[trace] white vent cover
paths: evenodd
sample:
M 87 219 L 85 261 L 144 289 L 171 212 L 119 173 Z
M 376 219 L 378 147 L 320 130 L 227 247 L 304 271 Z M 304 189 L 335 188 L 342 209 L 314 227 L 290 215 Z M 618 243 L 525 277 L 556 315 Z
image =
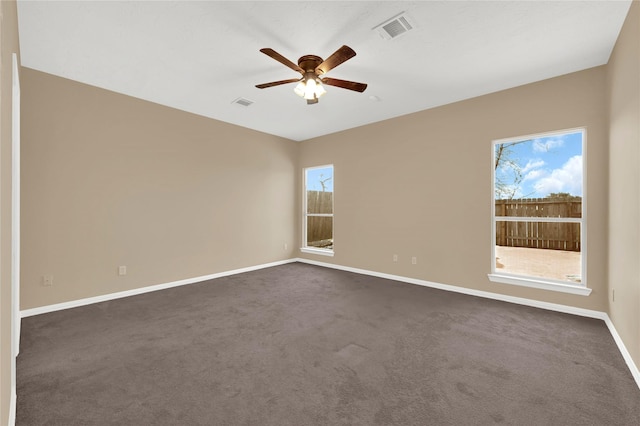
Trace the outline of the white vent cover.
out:
M 373 28 L 373 30 L 377 31 L 381 37 L 387 40 L 393 39 L 406 33 L 415 27 L 415 24 L 405 11 L 395 16 Z
M 238 98 L 231 102 L 242 106 L 247 107 L 254 103 L 255 102 L 244 98 Z

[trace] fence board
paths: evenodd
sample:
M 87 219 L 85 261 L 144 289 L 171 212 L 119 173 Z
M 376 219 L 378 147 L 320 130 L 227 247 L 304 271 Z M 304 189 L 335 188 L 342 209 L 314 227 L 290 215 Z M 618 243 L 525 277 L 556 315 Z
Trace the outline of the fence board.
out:
M 333 192 L 311 191 L 307 191 L 307 213 L 324 214 L 329 214 L 333 213 Z
M 517 222 L 496 221 L 496 245 L 503 246 L 537 248 L 571 251 L 581 251 L 580 223 L 546 222 L 524 221 Z M 495 200 L 495 207 L 496 218 L 507 216 L 513 217 L 580 218 L 582 210 L 582 201 L 580 197 L 524 199 L 512 200 Z

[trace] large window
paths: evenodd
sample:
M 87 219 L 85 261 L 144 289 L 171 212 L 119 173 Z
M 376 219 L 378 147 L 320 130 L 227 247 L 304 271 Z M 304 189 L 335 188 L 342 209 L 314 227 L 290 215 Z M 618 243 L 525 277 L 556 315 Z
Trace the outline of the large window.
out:
M 565 131 L 518 138 L 494 141 L 493 146 L 492 259 L 490 280 L 499 282 L 587 295 L 591 292 L 586 286 L 585 240 L 584 155 L 585 132 L 583 128 Z
M 305 188 L 303 209 L 304 213 L 303 222 L 303 244 L 302 251 L 326 255 L 333 255 L 333 217 L 334 173 L 333 165 L 326 165 L 324 166 L 306 168 L 304 171 L 304 188 Z

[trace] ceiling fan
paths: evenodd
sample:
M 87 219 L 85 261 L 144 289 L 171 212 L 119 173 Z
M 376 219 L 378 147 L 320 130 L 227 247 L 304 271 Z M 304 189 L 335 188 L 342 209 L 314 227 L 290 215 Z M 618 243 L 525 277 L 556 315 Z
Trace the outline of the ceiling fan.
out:
M 299 58 L 297 65 L 292 62 L 272 49 L 268 48 L 259 49 L 261 52 L 281 63 L 302 75 L 302 78 L 296 78 L 261 84 L 254 86 L 260 89 L 291 83 L 298 82 L 294 92 L 307 100 L 307 104 L 313 104 L 318 103 L 318 98 L 327 92 L 322 85 L 324 84 L 342 88 L 359 92 L 364 92 L 368 84 L 326 77 L 320 79 L 320 76 L 355 56 L 356 52 L 345 44 L 325 60 L 320 57 L 313 55 L 306 55 Z

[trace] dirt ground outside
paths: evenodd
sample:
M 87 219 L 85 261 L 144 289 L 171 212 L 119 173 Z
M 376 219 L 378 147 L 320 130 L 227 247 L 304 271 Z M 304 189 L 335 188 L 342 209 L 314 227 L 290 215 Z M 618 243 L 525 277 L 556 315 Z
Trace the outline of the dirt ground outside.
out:
M 581 253 L 579 252 L 545 249 L 525 248 L 500 246 L 496 246 L 496 273 L 502 272 L 526 275 L 553 279 L 576 283 L 581 281 Z

